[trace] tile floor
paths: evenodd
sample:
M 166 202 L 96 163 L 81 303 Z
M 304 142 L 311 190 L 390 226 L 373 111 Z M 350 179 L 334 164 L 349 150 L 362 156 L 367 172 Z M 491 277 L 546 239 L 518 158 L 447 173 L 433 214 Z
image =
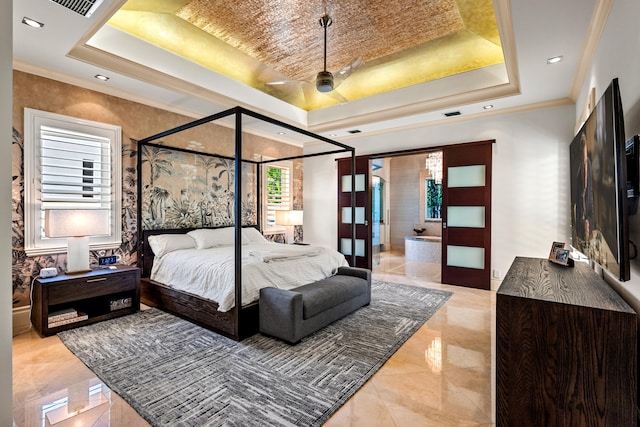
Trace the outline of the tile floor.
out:
M 324 426 L 489 426 L 494 424 L 495 368 L 495 292 L 440 285 L 440 265 L 418 262 L 406 262 L 400 254 L 383 253 L 380 264 L 374 268 L 374 279 L 454 291 L 452 298 L 411 338 L 389 360 Z M 73 426 L 120 426 L 135 427 L 148 425 L 128 404 L 104 385 L 55 337 L 41 338 L 33 330 L 13 338 L 13 409 L 16 426 L 23 427 L 58 425 Z M 85 407 L 74 418 L 63 421 L 76 404 Z

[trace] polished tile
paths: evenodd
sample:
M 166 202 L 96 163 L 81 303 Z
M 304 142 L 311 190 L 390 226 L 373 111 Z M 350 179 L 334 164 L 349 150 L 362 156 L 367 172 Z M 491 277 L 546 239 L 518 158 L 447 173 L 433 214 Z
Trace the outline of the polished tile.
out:
M 374 279 L 452 291 L 454 296 L 409 339 L 353 398 L 330 419 L 327 426 L 339 426 L 382 425 L 391 427 L 404 426 L 494 426 L 495 414 L 495 360 L 495 292 L 440 284 L 440 265 L 415 261 L 405 262 L 402 254 L 392 252 L 381 254 L 380 264 L 374 267 L 373 274 Z M 378 394 L 374 397 L 369 386 L 373 386 Z M 361 399 L 367 403 L 357 404 Z
M 13 406 L 14 420 L 17 427 L 48 426 L 91 426 L 98 427 L 115 426 L 140 427 L 149 425 L 131 406 L 105 385 L 77 358 L 68 350 L 56 336 L 41 338 L 32 330 L 13 338 Z
M 374 279 L 452 291 L 453 295 L 446 304 L 413 335 L 362 388 L 324 424 L 329 427 L 362 426 L 398 427 L 405 426 L 493 426 L 495 418 L 495 344 L 495 292 L 439 284 L 441 267 L 437 264 L 404 261 L 402 254 L 384 252 L 378 266 L 374 267 Z M 13 338 L 13 405 L 15 422 L 18 427 L 44 426 L 59 421 L 57 425 L 126 426 L 140 427 L 149 425 L 122 399 L 105 385 L 55 337 L 41 338 L 32 330 Z

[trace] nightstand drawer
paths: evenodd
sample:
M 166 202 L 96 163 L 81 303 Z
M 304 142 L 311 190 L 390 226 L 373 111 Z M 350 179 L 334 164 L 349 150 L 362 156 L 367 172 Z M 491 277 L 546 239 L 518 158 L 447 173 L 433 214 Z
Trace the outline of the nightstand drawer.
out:
M 130 290 L 135 290 L 137 285 L 137 275 L 130 272 L 122 272 L 101 276 L 85 277 L 72 280 L 61 283 L 55 284 L 55 292 L 49 292 L 48 299 L 50 305 L 60 304 L 85 298 L 90 298 L 107 295 Z

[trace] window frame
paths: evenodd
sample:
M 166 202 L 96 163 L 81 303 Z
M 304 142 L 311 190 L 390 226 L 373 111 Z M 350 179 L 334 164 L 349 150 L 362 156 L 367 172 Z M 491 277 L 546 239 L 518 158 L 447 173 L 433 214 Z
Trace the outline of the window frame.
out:
M 268 224 L 268 196 L 267 192 L 268 186 L 268 168 L 273 167 L 284 168 L 288 169 L 289 181 L 289 204 L 288 209 L 281 209 L 284 210 L 293 210 L 293 167 L 294 165 L 292 161 L 279 161 L 277 162 L 271 162 L 263 164 L 262 169 L 262 213 L 263 211 L 262 226 L 263 234 L 267 235 L 272 234 L 281 234 L 286 232 L 286 226 L 275 225 L 270 227 Z
M 81 133 L 108 139 L 110 147 L 111 176 L 110 215 L 110 234 L 106 236 L 90 236 L 90 250 L 101 250 L 119 248 L 122 242 L 122 141 L 122 131 L 120 126 L 112 125 L 28 108 L 24 108 L 24 249 L 28 257 L 32 256 L 65 253 L 67 249 L 67 238 L 48 238 L 43 236 L 42 228 L 44 213 L 41 200 L 41 174 L 40 170 L 41 160 L 41 126 L 47 126 L 68 131 Z

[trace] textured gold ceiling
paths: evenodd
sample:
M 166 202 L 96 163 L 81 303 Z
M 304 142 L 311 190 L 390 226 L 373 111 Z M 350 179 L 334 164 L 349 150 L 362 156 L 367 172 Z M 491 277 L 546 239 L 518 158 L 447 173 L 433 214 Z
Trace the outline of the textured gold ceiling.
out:
M 160 47 L 307 110 L 311 110 L 499 63 L 504 61 L 491 0 L 375 0 L 337 1 L 183 0 L 130 0 L 110 19 L 109 24 Z M 334 21 L 327 31 L 327 69 L 334 74 L 357 58 L 362 58 L 366 64 L 350 76 L 334 91 L 328 94 L 319 94 L 311 83 L 323 66 L 323 30 L 318 20 L 326 11 Z M 267 84 L 279 80 L 304 81 L 281 85 Z

